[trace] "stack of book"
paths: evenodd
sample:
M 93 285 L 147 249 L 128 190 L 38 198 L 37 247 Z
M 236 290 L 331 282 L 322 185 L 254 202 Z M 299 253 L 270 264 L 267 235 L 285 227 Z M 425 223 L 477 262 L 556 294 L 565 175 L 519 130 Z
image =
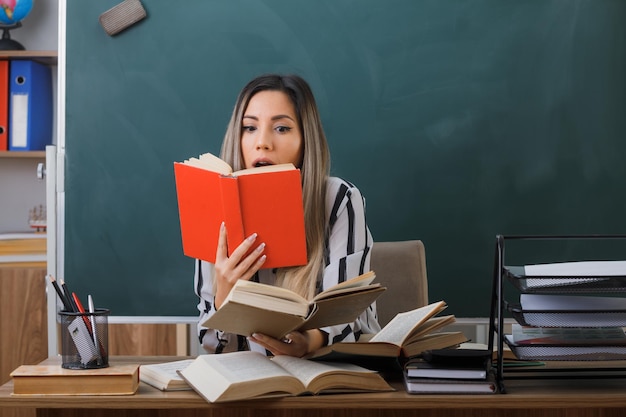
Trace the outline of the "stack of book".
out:
M 461 349 L 439 349 L 426 352 L 419 358 L 413 358 L 406 363 L 404 369 L 404 380 L 407 392 L 413 394 L 448 394 L 452 393 L 459 394 L 489 394 L 497 392 L 497 389 L 493 374 L 490 370 L 491 353 L 487 350 Z

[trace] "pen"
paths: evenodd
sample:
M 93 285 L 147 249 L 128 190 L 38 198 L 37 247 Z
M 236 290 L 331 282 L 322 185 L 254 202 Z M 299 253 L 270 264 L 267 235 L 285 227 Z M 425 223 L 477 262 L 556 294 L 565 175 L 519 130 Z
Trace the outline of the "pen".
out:
M 77 307 L 78 312 L 85 314 L 86 312 L 84 308 L 77 295 L 73 292 L 72 291 L 72 296 L 75 304 Z M 84 315 L 82 317 L 88 330 L 89 330 L 90 335 L 93 335 L 93 330 L 91 321 Z
M 66 297 L 59 286 L 56 280 L 52 275 L 48 275 L 49 278 L 52 284 L 66 311 L 72 311 L 72 307 L 69 303 Z
M 94 343 L 98 352 L 98 362 L 100 362 L 102 358 L 101 353 L 99 348 L 99 344 L 96 331 L 95 315 L 94 317 L 95 310 L 93 300 L 91 295 L 89 293 L 88 298 L 88 305 L 90 316 L 91 326 L 93 330 L 92 333 L 94 341 Z

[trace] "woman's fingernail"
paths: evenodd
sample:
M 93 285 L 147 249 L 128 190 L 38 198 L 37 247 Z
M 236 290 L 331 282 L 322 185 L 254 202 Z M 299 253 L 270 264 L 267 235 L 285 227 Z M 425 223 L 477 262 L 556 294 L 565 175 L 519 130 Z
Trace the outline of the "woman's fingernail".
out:
M 256 251 L 260 253 L 261 252 L 263 251 L 265 247 L 265 243 L 261 243 L 257 248 Z
M 248 237 L 248 241 L 250 242 L 254 242 L 255 241 L 257 237 L 257 233 L 254 233 Z

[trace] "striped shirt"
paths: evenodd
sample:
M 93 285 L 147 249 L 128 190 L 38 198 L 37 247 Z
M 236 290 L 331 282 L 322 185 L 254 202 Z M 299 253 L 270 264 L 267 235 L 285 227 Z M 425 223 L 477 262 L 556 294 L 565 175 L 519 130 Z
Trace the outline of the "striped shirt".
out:
M 325 242 L 325 264 L 322 277 L 318 279 L 317 291 L 321 292 L 339 283 L 362 274 L 370 270 L 370 258 L 373 239 L 367 226 L 365 212 L 365 201 L 360 192 L 353 184 L 336 177 L 329 177 L 327 184 L 326 204 L 328 219 L 328 227 Z M 245 337 L 207 328 L 201 325 L 215 312 L 213 288 L 214 274 L 214 265 L 205 261 L 197 260 L 194 279 L 195 291 L 200 300 L 198 304 L 199 313 L 198 332 L 199 340 L 207 351 L 213 353 L 250 349 L 265 352 L 260 346 L 248 342 Z M 356 341 L 362 333 L 377 333 L 380 329 L 376 314 L 376 305 L 374 303 L 353 322 L 320 329 L 328 334 L 328 344 L 342 341 Z M 255 276 L 253 280 L 272 285 L 276 282 L 275 269 L 261 269 Z

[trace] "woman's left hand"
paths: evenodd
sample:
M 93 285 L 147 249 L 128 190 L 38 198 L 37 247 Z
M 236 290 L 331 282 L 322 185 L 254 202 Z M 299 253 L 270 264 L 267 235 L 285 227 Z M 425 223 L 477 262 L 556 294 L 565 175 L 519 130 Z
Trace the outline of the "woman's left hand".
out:
M 296 331 L 289 333 L 281 340 L 263 334 L 255 333 L 249 337 L 249 340 L 262 346 L 276 356 L 281 355 L 287 355 L 297 357 L 301 357 L 307 354 L 309 350 L 309 334 Z

